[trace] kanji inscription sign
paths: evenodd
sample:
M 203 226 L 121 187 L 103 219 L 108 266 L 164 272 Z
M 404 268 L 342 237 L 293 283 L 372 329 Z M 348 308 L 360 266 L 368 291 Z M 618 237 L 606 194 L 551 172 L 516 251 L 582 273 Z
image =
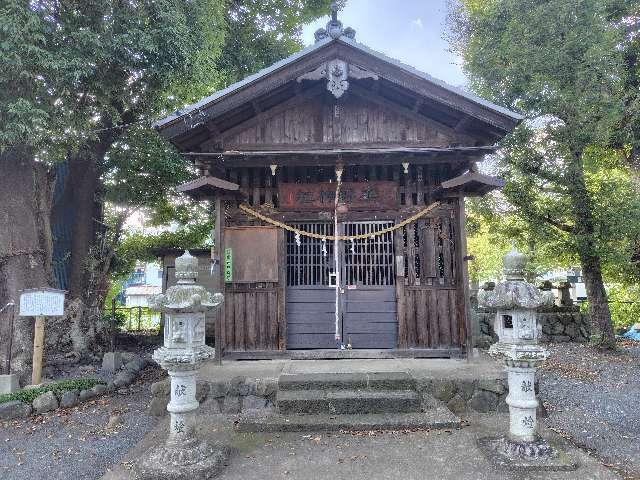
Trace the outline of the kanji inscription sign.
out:
M 378 210 L 393 209 L 397 207 L 397 187 L 394 182 L 382 181 L 375 181 L 371 182 L 346 182 L 341 185 L 339 196 L 339 201 L 354 210 Z M 310 211 L 322 211 L 333 210 L 336 191 L 336 183 L 325 183 L 303 184 L 284 183 L 279 185 L 279 201 L 281 210 Z

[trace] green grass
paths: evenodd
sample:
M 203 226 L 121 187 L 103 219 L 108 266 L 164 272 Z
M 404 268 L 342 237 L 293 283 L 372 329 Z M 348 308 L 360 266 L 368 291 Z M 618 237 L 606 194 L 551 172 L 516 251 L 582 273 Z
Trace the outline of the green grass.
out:
M 65 391 L 76 390 L 87 390 L 98 384 L 105 384 L 105 382 L 97 379 L 71 379 L 69 380 L 65 380 L 30 389 L 23 389 L 13 393 L 0 395 L 0 404 L 16 400 L 31 404 L 35 398 L 48 391 L 52 391 L 58 394 Z

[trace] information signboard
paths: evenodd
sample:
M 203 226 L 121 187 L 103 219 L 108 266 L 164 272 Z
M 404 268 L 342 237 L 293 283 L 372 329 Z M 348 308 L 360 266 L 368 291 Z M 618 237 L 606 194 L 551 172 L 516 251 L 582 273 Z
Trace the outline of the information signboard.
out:
M 65 291 L 55 289 L 44 288 L 40 289 L 31 289 L 22 291 L 20 297 L 20 301 L 19 316 L 60 316 L 64 315 L 64 305 Z

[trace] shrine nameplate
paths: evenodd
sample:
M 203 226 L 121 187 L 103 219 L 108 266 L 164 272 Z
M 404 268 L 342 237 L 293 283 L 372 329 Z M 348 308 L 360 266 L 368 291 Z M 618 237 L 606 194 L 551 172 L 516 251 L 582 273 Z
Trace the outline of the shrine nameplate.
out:
M 341 185 L 339 197 L 339 201 L 354 210 L 388 210 L 397 208 L 397 187 L 394 182 L 382 181 L 374 181 L 372 182 L 346 182 Z M 304 184 L 284 183 L 279 185 L 279 202 L 281 210 L 310 211 L 322 211 L 333 210 L 336 190 L 336 183 L 324 183 Z

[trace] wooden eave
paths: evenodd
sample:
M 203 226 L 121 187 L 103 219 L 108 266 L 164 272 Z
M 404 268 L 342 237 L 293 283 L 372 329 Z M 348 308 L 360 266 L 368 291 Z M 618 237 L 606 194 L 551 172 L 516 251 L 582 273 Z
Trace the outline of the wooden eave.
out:
M 181 185 L 177 187 L 177 191 L 196 199 L 212 198 L 219 194 L 225 195 L 234 194 L 239 192 L 239 185 L 219 178 L 207 175 Z
M 218 152 L 189 153 L 185 155 L 201 164 L 220 168 L 251 167 L 264 167 L 274 164 L 280 166 L 292 165 L 301 166 L 332 166 L 337 164 L 392 165 L 401 165 L 404 161 L 414 165 L 424 165 L 448 163 L 467 166 L 474 162 L 482 161 L 485 155 L 494 153 L 497 147 L 493 146 L 483 147 L 460 147 L 446 148 L 424 147 L 377 147 L 351 148 L 345 147 L 319 148 L 327 144 L 310 145 L 306 144 L 294 149 L 278 150 L 233 150 Z
M 236 126 L 276 104 L 300 93 L 306 87 L 295 81 L 297 77 L 314 69 L 323 62 L 338 58 L 379 74 L 380 80 L 355 81 L 354 84 L 365 83 L 360 92 L 367 91 L 366 82 L 378 83 L 376 94 L 390 102 L 395 102 L 428 118 L 425 113 L 441 110 L 441 122 L 448 123 L 450 128 L 475 130 L 478 135 L 486 137 L 487 143 L 494 142 L 509 132 L 521 121 L 522 117 L 515 113 L 457 89 L 397 61 L 344 37 L 321 41 L 264 70 L 204 99 L 196 104 L 157 122 L 156 129 L 182 151 L 188 151 L 209 138 L 219 136 L 226 129 L 234 127 L 228 122 L 235 117 Z
M 474 171 L 470 171 L 463 174 L 443 182 L 442 182 L 438 188 L 434 190 L 434 197 L 462 196 L 466 197 L 483 196 L 494 190 L 504 188 L 505 182 L 501 179 L 486 175 Z

